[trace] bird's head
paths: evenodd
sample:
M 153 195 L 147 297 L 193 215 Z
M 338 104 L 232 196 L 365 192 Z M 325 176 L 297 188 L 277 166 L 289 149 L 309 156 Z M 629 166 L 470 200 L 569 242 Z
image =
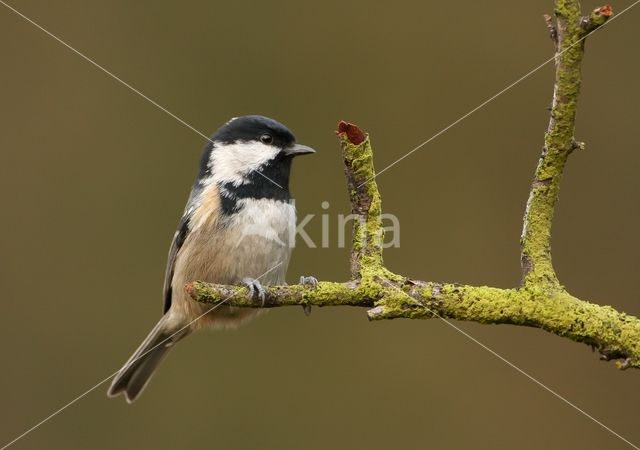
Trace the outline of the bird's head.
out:
M 296 143 L 295 137 L 291 131 L 279 122 L 263 116 L 251 115 L 232 119 L 215 132 L 205 150 L 201 163 L 199 178 L 200 182 L 214 182 L 222 188 L 237 188 L 251 185 L 257 189 L 265 188 L 269 190 L 276 188 L 287 191 L 292 158 L 296 156 L 315 152 L 312 148 Z

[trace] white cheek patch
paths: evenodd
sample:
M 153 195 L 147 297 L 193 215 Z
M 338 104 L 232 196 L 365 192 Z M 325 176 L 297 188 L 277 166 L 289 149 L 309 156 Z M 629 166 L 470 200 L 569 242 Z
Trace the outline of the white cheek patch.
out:
M 209 164 L 212 174 L 211 181 L 218 184 L 231 183 L 237 186 L 246 182 L 246 177 L 249 173 L 260 169 L 260 167 L 276 157 L 280 150 L 272 146 L 266 145 L 260 142 L 251 141 L 249 142 L 239 142 L 231 144 L 217 144 L 211 153 Z

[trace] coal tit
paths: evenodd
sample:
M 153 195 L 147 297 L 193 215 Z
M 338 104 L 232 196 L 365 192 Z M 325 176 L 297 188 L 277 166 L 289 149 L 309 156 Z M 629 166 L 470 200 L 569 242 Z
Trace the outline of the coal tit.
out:
M 288 187 L 292 159 L 296 156 L 315 152 L 312 148 L 296 143 L 294 135 L 283 125 L 272 119 L 254 115 L 234 118 L 218 129 L 205 147 L 197 176 L 170 248 L 164 284 L 164 315 L 115 377 L 108 391 L 110 397 L 123 393 L 128 402 L 134 401 L 144 388 L 157 367 L 174 344 L 198 329 L 232 327 L 258 314 L 260 310 L 235 308 L 223 305 L 205 314 L 212 306 L 194 302 L 183 288 L 189 282 L 199 280 L 223 284 L 245 284 L 258 296 L 265 295 L 261 284 L 284 284 L 287 267 L 295 235 L 296 214 Z

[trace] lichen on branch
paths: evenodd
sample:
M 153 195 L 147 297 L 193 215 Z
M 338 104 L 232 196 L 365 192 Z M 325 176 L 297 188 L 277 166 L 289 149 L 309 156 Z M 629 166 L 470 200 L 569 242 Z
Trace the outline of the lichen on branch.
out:
M 569 155 L 584 146 L 573 137 L 578 97 L 581 85 L 581 62 L 583 57 L 585 37 L 613 15 L 609 5 L 595 9 L 588 17 L 582 17 L 577 0 L 556 0 L 555 23 L 548 15 L 545 20 L 556 45 L 556 70 L 551 112 L 543 149 L 532 183 L 524 217 L 521 244 L 522 285 L 509 289 L 414 280 L 393 273 L 384 266 L 382 255 L 383 228 L 381 222 L 382 204 L 375 178 L 372 146 L 368 135 L 353 123 L 339 122 L 337 131 L 345 164 L 345 173 L 352 213 L 355 217 L 351 256 L 351 279 L 345 283 L 321 282 L 316 286 L 296 285 L 267 287 L 264 302 L 250 297 L 245 287 L 216 285 L 200 281 L 191 282 L 185 287 L 192 298 L 200 302 L 252 308 L 268 308 L 288 306 L 355 306 L 368 308 L 367 317 L 371 320 L 402 318 L 423 319 L 438 317 L 492 324 L 507 324 L 536 327 L 597 349 L 605 360 L 619 360 L 619 368 L 640 368 L 640 319 L 610 308 L 573 297 L 560 283 L 553 267 L 551 256 L 551 228 L 562 177 Z
M 373 153 L 369 137 L 358 126 L 344 121 L 340 121 L 336 132 L 340 140 L 351 207 L 351 212 L 355 217 L 353 228 L 353 233 L 351 259 L 351 275 L 353 279 L 362 278 L 365 270 L 377 270 L 383 267 L 382 253 L 383 231 L 381 216 L 382 210 L 381 197 L 376 184 L 373 160 Z
M 584 40 L 589 32 L 602 25 L 613 13 L 609 5 L 594 9 L 589 17 L 581 17 L 579 3 L 573 0 L 557 0 L 555 10 L 556 24 L 549 15 L 544 18 L 556 44 L 554 89 L 549 124 L 545 136 L 543 150 L 535 174 L 525 212 L 521 242 L 521 262 L 523 274 L 523 285 L 529 288 L 560 289 L 560 284 L 552 264 L 551 251 L 551 228 L 554 212 L 558 197 L 561 180 L 568 157 L 576 149 L 584 148 L 584 144 L 576 142 L 574 138 L 574 130 L 578 98 L 581 86 L 581 64 L 584 53 Z

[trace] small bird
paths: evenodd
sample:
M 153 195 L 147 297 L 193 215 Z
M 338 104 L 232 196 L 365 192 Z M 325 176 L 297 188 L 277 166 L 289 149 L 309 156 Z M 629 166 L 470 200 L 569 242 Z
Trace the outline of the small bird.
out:
M 297 156 L 316 152 L 311 148 L 297 143 L 291 131 L 275 120 L 263 116 L 251 115 L 231 119 L 213 135 L 204 149 L 198 173 L 169 251 L 164 286 L 164 315 L 115 377 L 108 391 L 111 398 L 123 393 L 128 403 L 133 402 L 144 389 L 155 370 L 175 343 L 197 330 L 207 328 L 230 328 L 258 314 L 261 310 L 236 308 L 224 305 L 215 308 L 192 300 L 184 289 L 185 284 L 198 280 L 222 284 L 244 284 L 249 288 L 250 294 L 264 301 L 265 291 L 261 284 L 283 284 L 295 235 L 296 213 L 288 187 L 292 159 Z M 317 281 L 312 277 L 304 277 L 300 280 L 313 284 Z

